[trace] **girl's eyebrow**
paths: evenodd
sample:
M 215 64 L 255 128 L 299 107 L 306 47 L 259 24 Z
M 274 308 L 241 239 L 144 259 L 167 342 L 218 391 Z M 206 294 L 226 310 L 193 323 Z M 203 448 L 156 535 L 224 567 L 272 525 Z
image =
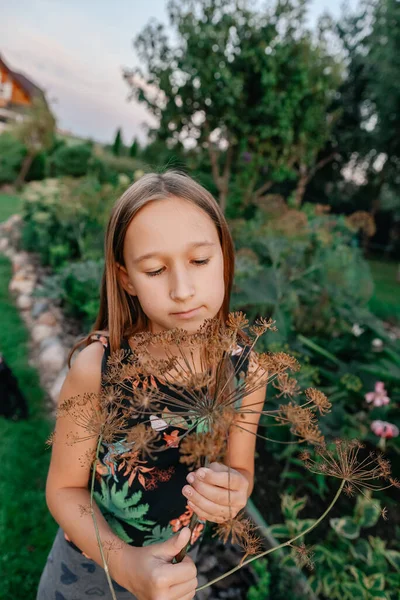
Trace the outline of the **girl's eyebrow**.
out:
M 133 264 L 137 264 L 146 259 L 147 259 L 158 256 L 163 256 L 163 252 L 151 252 L 143 255 L 139 257 L 133 261 Z M 187 251 L 192 248 L 203 246 L 215 246 L 215 243 L 208 241 L 199 241 L 197 242 L 193 242 L 189 244 L 186 248 L 186 252 Z

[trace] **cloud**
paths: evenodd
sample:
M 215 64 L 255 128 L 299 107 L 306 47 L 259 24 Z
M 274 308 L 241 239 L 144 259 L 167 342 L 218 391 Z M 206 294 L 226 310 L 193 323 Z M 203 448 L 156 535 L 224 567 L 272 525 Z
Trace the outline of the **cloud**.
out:
M 86 57 L 73 46 L 67 48 L 53 37 L 37 33 L 18 24 L 18 35 L 11 35 L 1 31 L 2 43 L 2 55 L 11 68 L 24 73 L 43 89 L 58 119 L 58 127 L 101 141 L 111 142 L 117 128 L 122 127 L 125 141 L 129 142 L 135 134 L 144 141 L 145 133 L 141 126 L 143 122 L 154 124 L 154 120 L 144 108 L 133 100 L 127 103 L 129 89 L 122 77 L 122 69 L 119 57 L 100 50 Z M 17 31 L 8 23 L 8 32 Z M 99 59 L 94 61 L 93 56 Z

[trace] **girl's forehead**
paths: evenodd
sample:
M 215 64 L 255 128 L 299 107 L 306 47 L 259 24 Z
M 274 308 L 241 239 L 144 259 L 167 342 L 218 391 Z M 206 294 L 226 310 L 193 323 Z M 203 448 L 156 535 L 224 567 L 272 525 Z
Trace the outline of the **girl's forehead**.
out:
M 179 198 L 170 198 L 151 202 L 144 206 L 133 218 L 126 231 L 125 243 L 131 248 L 140 248 L 144 245 L 149 247 L 171 245 L 175 247 L 184 246 L 191 242 L 205 240 L 217 243 L 219 239 L 216 226 L 208 214 L 198 206 Z

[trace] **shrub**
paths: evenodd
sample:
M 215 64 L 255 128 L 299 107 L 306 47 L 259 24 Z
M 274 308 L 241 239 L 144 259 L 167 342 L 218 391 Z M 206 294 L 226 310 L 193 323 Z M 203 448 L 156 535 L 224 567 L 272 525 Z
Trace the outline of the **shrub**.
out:
M 42 180 L 46 177 L 47 156 L 45 152 L 41 152 L 35 156 L 25 178 L 25 181 Z
M 311 209 L 307 206 L 302 210 L 291 210 L 280 198 L 271 198 L 269 210 L 260 210 L 252 220 L 236 219 L 230 223 L 237 248 L 237 267 L 232 301 L 253 318 L 258 314 L 268 313 L 277 321 L 278 335 L 282 341 L 297 333 L 327 336 L 338 336 L 341 332 L 349 330 L 349 325 L 359 321 L 360 312 L 367 313 L 366 307 L 373 292 L 373 282 L 369 267 L 356 243 L 357 239 L 353 224 L 343 216 L 320 214 L 318 208 Z
M 23 216 L 24 224 L 21 243 L 24 249 L 38 253 L 43 264 L 58 268 L 68 261 L 100 258 L 103 253 L 104 230 L 111 206 L 126 187 L 124 184 L 114 188 L 108 185 L 102 186 L 93 176 L 81 179 L 48 179 L 41 183 L 31 183 L 26 186 L 24 194 Z
M 82 177 L 88 173 L 92 154 L 92 145 L 88 144 L 78 144 L 72 146 L 64 145 L 58 148 L 50 158 L 50 174 L 54 176 L 63 176 Z
M 83 329 L 90 328 L 95 320 L 98 312 L 101 280 L 104 267 L 104 259 L 81 261 L 64 265 L 58 272 L 45 278 L 42 289 L 35 294 L 38 296 L 44 296 L 58 302 L 62 307 L 66 314 L 81 320 Z
M 7 183 L 12 183 L 16 180 L 22 165 L 22 163 L 27 151 L 23 143 L 19 141 L 8 132 L 5 132 L 0 135 L 0 184 Z

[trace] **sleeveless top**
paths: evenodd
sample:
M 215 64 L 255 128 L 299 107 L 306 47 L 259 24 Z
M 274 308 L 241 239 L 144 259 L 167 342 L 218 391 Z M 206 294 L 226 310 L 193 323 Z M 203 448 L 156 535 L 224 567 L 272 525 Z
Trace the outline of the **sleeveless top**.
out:
M 143 546 L 165 541 L 182 528 L 189 524 L 193 511 L 187 504 L 187 500 L 182 493 L 182 488 L 187 484 L 186 477 L 190 471 L 188 465 L 181 463 L 177 437 L 182 434 L 181 424 L 170 425 L 162 417 L 167 418 L 162 413 L 150 416 L 151 427 L 160 433 L 161 439 L 156 441 L 155 446 L 168 447 L 162 451 L 154 453 L 154 460 L 147 456 L 138 456 L 136 460 L 132 460 L 132 452 L 129 453 L 130 461 L 125 460 L 128 455 L 126 446 L 122 442 L 124 438 L 109 444 L 103 443 L 100 449 L 96 470 L 94 486 L 94 499 L 113 532 L 125 542 L 134 546 Z M 249 362 L 249 346 L 238 344 L 235 350 L 231 352 L 231 360 L 236 373 L 237 362 L 241 359 L 240 371 L 247 373 Z M 108 339 L 105 335 L 95 334 L 91 339 L 102 342 L 104 349 L 102 364 L 102 385 L 106 389 L 107 385 L 103 379 L 110 353 Z M 205 521 L 199 520 L 192 533 L 189 550 L 200 543 L 204 533 Z M 173 396 L 174 390 L 152 376 L 142 378 L 140 385 L 144 386 L 153 385 Z M 124 364 L 133 353 L 127 339 L 121 341 L 122 361 Z M 149 423 L 148 415 L 134 419 L 127 420 L 127 428 L 134 426 L 144 420 Z M 69 545 L 88 558 L 68 537 L 64 531 L 64 536 Z M 124 386 L 123 395 L 134 394 L 134 390 L 128 392 Z M 88 486 L 90 492 L 92 475 L 91 469 Z M 172 406 L 167 410 L 180 410 Z

